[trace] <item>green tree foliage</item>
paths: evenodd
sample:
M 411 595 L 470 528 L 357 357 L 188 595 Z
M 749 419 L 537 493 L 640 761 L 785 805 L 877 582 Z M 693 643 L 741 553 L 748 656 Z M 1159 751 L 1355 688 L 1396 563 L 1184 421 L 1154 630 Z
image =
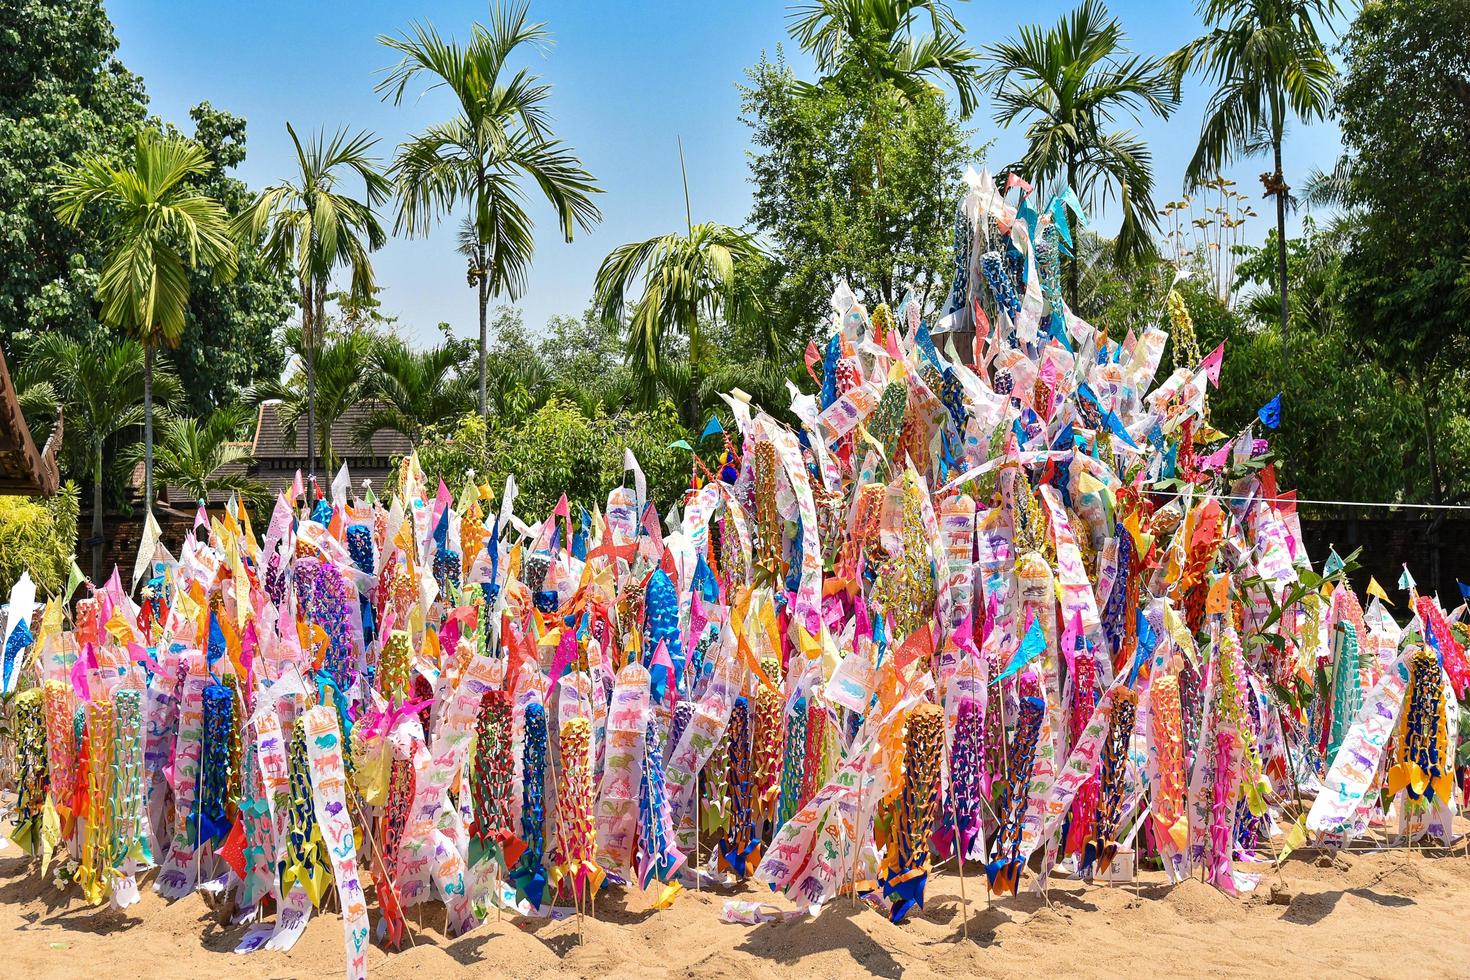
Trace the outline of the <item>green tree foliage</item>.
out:
M 145 353 L 141 344 L 131 340 L 96 346 L 51 332 L 37 340 L 30 355 L 18 367 L 16 379 L 29 404 L 50 406 L 37 419 L 43 424 L 53 423 L 58 410 L 64 412 L 65 435 L 63 449 L 64 470 L 92 483 L 91 571 L 94 581 L 100 581 L 104 537 L 103 516 L 109 502 L 123 502 L 129 476 L 118 463 L 123 449 L 137 441 L 143 424 Z M 177 400 L 182 393 L 177 380 L 165 366 L 154 375 L 154 394 L 166 404 Z
M 1200 0 L 1197 8 L 1212 30 L 1168 56 L 1177 89 L 1184 75 L 1196 70 L 1214 87 L 1196 150 L 1186 170 L 1186 184 L 1190 190 L 1213 178 L 1232 160 L 1270 149 L 1273 169 L 1261 177 L 1267 195 L 1276 198 L 1278 290 L 1284 290 L 1288 282 L 1285 221 L 1289 191 L 1283 172 L 1282 149 L 1290 116 L 1308 123 L 1325 118 L 1331 112 L 1336 71 L 1320 36 L 1321 28 L 1340 10 L 1337 0 Z M 1289 317 L 1287 293 L 1278 292 L 1279 326 L 1286 331 Z
M 1086 209 L 1093 212 L 1113 197 L 1118 202 L 1122 225 L 1113 243 L 1120 256 L 1137 260 L 1157 251 L 1152 234 L 1158 227 L 1153 201 L 1152 154 L 1143 139 L 1131 130 L 1112 127 L 1116 116 L 1126 113 L 1136 119 L 1143 109 L 1166 119 L 1177 102 L 1162 62 L 1126 52 L 1123 27 L 1098 0 L 1087 0 L 1051 28 L 1022 27 L 1017 38 L 986 48 L 989 66 L 983 78 L 993 87 L 998 125 L 1026 124 L 1027 151 L 1014 169 L 1053 193 L 1073 188 Z M 1075 263 L 1071 294 L 1077 297 Z
M 378 91 L 400 104 L 411 83 L 446 89 L 456 102 L 451 118 L 412 137 L 400 147 L 393 166 L 400 202 L 397 228 L 412 236 L 427 234 L 438 219 L 464 203 L 472 220 L 461 240 L 461 251 L 472 252 L 468 280 L 478 291 L 480 374 L 479 408 L 486 412 L 488 304 L 494 295 L 517 299 L 524 288 L 534 251 L 534 231 L 523 186 L 532 182 L 555 211 L 564 241 L 571 242 L 576 227 L 588 231 L 602 219 L 592 197 L 600 191 L 571 148 L 552 135 L 548 104 L 551 87 L 525 69 L 512 72 L 506 63 L 524 49 L 551 41 L 544 24 L 528 22 L 526 3 L 494 4 L 488 25 L 474 24 L 468 44 L 442 38 L 431 24 L 419 23 L 399 37 L 380 36 L 379 41 L 402 56 L 379 83 Z
M 118 43 L 100 0 L 0 0 L 0 161 L 0 340 L 13 365 L 41 333 L 55 331 L 74 338 L 92 338 L 99 332 L 94 297 L 103 249 L 103 228 L 68 228 L 55 215 L 48 195 L 58 167 L 126 146 L 146 115 L 146 96 L 141 78 L 126 70 L 114 55 Z
M 234 493 L 250 505 L 264 502 L 263 487 L 243 471 L 252 459 L 249 443 L 242 441 L 255 417 L 254 411 L 244 404 L 218 409 L 202 419 L 166 414 L 160 419 L 158 444 L 155 450 L 155 474 L 161 486 L 172 487 L 197 500 L 219 499 Z M 137 445 L 124 454 L 124 460 L 135 461 L 142 457 Z
M 574 403 L 554 397 L 515 424 L 506 424 L 494 415 L 488 422 L 472 413 L 432 433 L 418 449 L 420 462 L 431 482 L 440 478 L 457 490 L 473 473 L 475 482 L 488 482 L 498 494 L 508 474 L 514 474 L 521 494 L 515 508 L 526 520 L 539 520 L 547 514 L 564 492 L 572 502 L 591 509 L 605 505 L 606 492 L 624 480 L 622 466 L 625 449 L 632 449 L 645 472 L 650 498 L 665 507 L 678 500 L 688 484 L 691 463 L 688 452 L 668 445 L 686 436 L 675 411 L 666 407 L 647 412 L 628 411 L 609 415 L 599 408 L 592 416 L 584 415 Z
M 1357 337 L 1404 379 L 1421 414 L 1423 451 L 1430 469 L 1427 486 L 1431 499 L 1465 500 L 1470 489 L 1459 458 L 1467 454 L 1463 416 L 1454 409 L 1465 386 L 1465 356 L 1470 347 L 1470 227 L 1470 49 L 1470 9 L 1464 4 L 1420 4 L 1407 0 L 1377 0 L 1367 3 L 1343 43 L 1345 75 L 1339 94 L 1338 111 L 1347 158 L 1342 181 L 1346 204 L 1357 225 L 1342 263 L 1342 300 Z
M 68 481 L 54 497 L 39 498 L 0 496 L 0 594 L 6 595 L 24 572 L 29 571 L 41 596 L 59 594 L 64 586 L 71 567 L 76 540 L 80 492 L 76 485 Z
M 799 82 L 778 50 L 774 61 L 764 57 L 747 72 L 748 84 L 741 86 L 742 120 L 752 129 L 750 167 L 755 196 L 749 223 L 772 243 L 774 267 L 751 269 L 764 289 L 772 328 L 802 349 L 827 314 L 827 298 L 842 279 L 863 292 L 871 306 L 883 301 L 895 306 L 911 286 L 927 311 L 943 301 L 952 264 L 955 211 L 963 162 L 971 155 L 964 129 L 939 92 L 928 88 L 906 97 L 857 71 L 836 74 L 817 88 Z
M 167 354 L 186 392 L 188 412 L 198 417 L 237 401 L 244 390 L 262 379 L 279 377 L 285 365 L 283 331 L 294 295 L 290 275 L 265 260 L 252 241 L 238 243 L 236 276 L 225 283 L 202 271 L 191 272 L 189 309 L 184 333 L 179 345 Z M 195 140 L 214 166 L 191 183 L 201 191 L 221 203 L 232 219 L 247 211 L 255 199 L 247 184 L 229 173 L 246 158 L 246 120 L 204 101 L 190 108 Z
M 464 370 L 474 353 L 473 344 L 453 337 L 432 348 L 418 351 L 397 336 L 385 336 L 376 343 L 370 359 L 364 394 L 376 404 L 356 435 L 364 442 L 374 433 L 386 430 L 398 432 L 417 444 L 427 428 L 455 421 L 473 402 L 473 389 Z

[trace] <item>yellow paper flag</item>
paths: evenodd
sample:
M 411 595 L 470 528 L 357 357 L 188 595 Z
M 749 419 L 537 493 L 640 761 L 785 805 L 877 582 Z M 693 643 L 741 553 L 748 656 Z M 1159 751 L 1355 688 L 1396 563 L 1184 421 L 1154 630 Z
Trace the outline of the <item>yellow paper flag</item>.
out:
M 1394 605 L 1383 588 L 1376 580 L 1376 578 L 1370 576 L 1370 580 L 1366 591 L 1368 595 L 1377 597 L 1390 606 Z

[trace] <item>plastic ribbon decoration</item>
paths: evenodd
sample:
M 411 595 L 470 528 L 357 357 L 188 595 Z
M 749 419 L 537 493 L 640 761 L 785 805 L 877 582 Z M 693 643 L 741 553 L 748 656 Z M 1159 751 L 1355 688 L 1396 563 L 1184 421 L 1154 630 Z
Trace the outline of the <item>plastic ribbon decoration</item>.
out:
M 754 784 L 751 760 L 751 743 L 749 702 L 744 696 L 735 700 L 731 713 L 727 737 L 729 762 L 728 766 L 729 824 L 718 848 L 720 864 L 740 878 L 747 877 L 760 862 L 760 840 L 756 837 L 753 807 Z
M 283 895 L 290 892 L 293 885 L 300 885 L 314 907 L 319 907 L 331 876 L 328 866 L 329 858 L 321 854 L 326 847 L 321 834 L 313 801 L 312 770 L 309 762 L 305 716 L 297 718 L 294 724 L 288 757 L 290 794 L 287 813 L 285 852 L 281 867 L 280 890 Z
M 234 695 L 230 689 L 221 684 L 212 684 L 202 691 L 204 735 L 199 780 L 199 794 L 190 817 L 196 824 L 193 837 L 197 846 L 218 846 L 231 826 L 226 810 L 230 796 L 231 753 L 234 731 Z
M 564 877 L 570 878 L 574 893 L 590 897 L 601 885 L 606 873 L 595 861 L 596 841 L 591 764 L 591 723 L 587 718 L 571 718 L 563 723 L 559 738 L 562 764 L 557 794 L 557 842 L 551 870 L 551 882 L 555 888 Z
M 548 874 L 543 864 L 545 852 L 545 815 L 543 794 L 546 776 L 547 744 L 547 726 L 545 709 L 539 702 L 534 701 L 526 707 L 521 820 L 521 838 L 526 846 L 510 875 L 518 896 L 538 908 L 542 905 Z
M 484 695 L 476 723 L 476 743 L 470 781 L 470 788 L 474 817 L 469 829 L 468 862 L 471 867 L 493 860 L 508 870 L 519 860 L 523 847 L 516 835 L 514 810 L 515 792 L 511 737 L 511 708 L 509 692 L 493 689 Z
M 937 705 L 924 704 L 915 708 L 909 719 L 904 745 L 904 775 L 895 828 L 878 879 L 885 895 L 892 903 L 891 920 L 896 923 L 902 920 L 914 906 L 923 907 L 924 892 L 930 865 L 930 842 L 939 820 L 941 759 L 944 736 L 943 713 Z
M 1009 754 L 1009 764 L 997 811 L 1000 816 L 1000 825 L 994 842 L 991 859 L 985 867 L 990 889 L 993 893 L 1015 895 L 1023 863 L 1018 856 L 1022 822 L 1029 802 L 1030 777 L 1045 711 L 1043 699 L 1034 696 L 1019 698 L 1019 715 Z
M 1454 768 L 1448 757 L 1448 741 L 1443 673 L 1439 659 L 1430 649 L 1420 648 L 1409 659 L 1410 678 L 1406 705 L 1401 714 L 1397 736 L 1398 758 L 1387 774 L 1387 789 L 1390 797 L 1405 791 L 1412 806 L 1423 806 L 1452 798 L 1454 788 Z
M 16 783 L 17 795 L 13 828 L 9 838 L 28 854 L 37 856 L 43 847 L 42 824 L 50 782 L 47 764 L 47 743 L 45 721 L 44 693 L 42 688 L 30 688 L 17 695 L 14 706 L 16 758 Z

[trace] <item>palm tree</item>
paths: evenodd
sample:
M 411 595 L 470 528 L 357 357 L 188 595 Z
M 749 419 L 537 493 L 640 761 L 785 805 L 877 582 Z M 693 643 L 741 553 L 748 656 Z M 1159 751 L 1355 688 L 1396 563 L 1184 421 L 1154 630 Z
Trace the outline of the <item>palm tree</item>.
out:
M 522 183 L 530 179 L 557 213 L 561 234 L 570 243 L 576 226 L 587 231 L 602 218 L 591 197 L 601 191 L 570 148 L 550 134 L 547 106 L 551 87 L 523 68 L 511 74 L 506 62 L 521 49 L 550 41 L 543 24 L 528 22 L 525 4 L 495 5 L 488 26 L 475 24 L 468 44 L 443 39 L 430 24 L 416 24 L 400 37 L 380 36 L 380 42 L 403 55 L 376 87 L 398 105 L 410 84 L 420 78 L 447 89 L 456 99 L 456 113 L 447 121 L 431 126 L 399 147 L 393 167 L 401 198 L 396 227 L 412 237 L 427 234 L 437 220 L 464 201 L 473 224 L 467 247 L 471 255 L 468 282 L 479 291 L 479 410 L 486 412 L 487 310 L 492 295 L 516 299 L 523 293 L 536 242 Z
M 136 439 L 136 428 L 146 420 L 146 395 L 157 394 L 166 404 L 182 395 L 178 380 L 164 367 L 148 378 L 148 355 L 143 345 L 131 340 L 120 343 L 87 343 L 50 332 L 38 338 L 16 375 L 26 405 L 49 403 L 51 416 L 63 411 L 66 425 L 65 451 L 69 454 L 69 472 L 92 479 L 91 573 L 93 581 L 102 581 L 104 489 L 117 439 L 130 431 Z
M 248 501 L 262 499 L 264 492 L 262 485 L 250 478 L 241 465 L 224 472 L 230 464 L 249 464 L 253 458 L 248 444 L 236 441 L 237 437 L 254 417 L 254 412 L 247 406 L 230 406 L 217 410 L 203 420 L 165 414 L 161 421 L 161 436 L 155 466 L 162 485 L 180 490 L 200 501 L 208 501 L 211 496 L 235 494 Z M 124 459 L 136 457 L 136 451 L 124 453 Z
M 188 180 L 206 175 L 213 165 L 204 149 L 192 140 L 144 129 L 137 134 L 131 161 L 118 167 L 95 155 L 62 169 L 61 181 L 54 193 L 57 215 L 63 223 L 75 226 L 92 206 L 103 213 L 108 224 L 107 252 L 97 289 L 102 323 L 122 329 L 141 341 L 144 353 L 143 392 L 145 508 L 153 506 L 152 395 L 155 351 L 160 343 L 177 346 L 184 333 L 189 297 L 189 270 L 207 265 L 218 281 L 234 276 L 237 256 L 227 211 L 221 203 L 187 185 Z
M 936 88 L 940 79 L 947 80 L 955 90 L 962 116 L 969 116 L 976 109 L 980 87 L 977 69 L 978 52 L 963 42 L 963 30 L 950 5 L 942 0 L 814 0 L 794 6 L 788 14 L 789 32 L 802 49 L 813 56 L 819 73 L 830 78 L 849 68 L 862 72 L 864 77 L 888 83 L 909 102 Z M 915 32 L 926 19 L 930 33 L 920 36 Z
M 376 405 L 355 434 L 360 442 L 367 442 L 377 431 L 399 432 L 417 446 L 427 427 L 458 419 L 471 404 L 472 395 L 468 376 L 462 373 L 470 353 L 470 343 L 452 338 L 437 346 L 423 351 L 414 350 L 400 338 L 389 336 L 379 340 L 370 360 L 370 372 L 365 393 Z
M 1143 140 L 1130 129 L 1110 129 L 1120 112 L 1137 119 L 1143 109 L 1165 118 L 1178 102 L 1161 62 L 1125 52 L 1123 28 L 1099 0 L 1087 0 L 1051 28 L 1021 27 L 1018 38 L 986 47 L 985 82 L 992 87 L 996 104 L 995 121 L 1003 127 L 1019 120 L 1027 123 L 1028 149 L 1016 167 L 1040 185 L 1055 183 L 1058 191 L 1072 188 L 1088 211 L 1117 194 L 1123 220 L 1113 244 L 1121 260 L 1140 259 L 1154 253 L 1151 232 L 1158 227 L 1153 198 L 1152 156 Z M 1069 301 L 1076 303 L 1078 275 L 1077 262 L 1069 263 Z
M 715 222 L 687 223 L 687 235 L 672 233 L 618 246 L 603 261 L 596 276 L 594 303 L 600 315 L 609 322 L 623 322 L 635 284 L 641 282 L 641 295 L 630 305 L 627 361 L 640 385 L 643 403 L 651 403 L 665 375 L 685 368 L 691 377 L 678 386 L 690 394 L 681 400 L 686 423 L 698 424 L 700 409 L 696 392 L 701 355 L 700 320 L 753 318 L 759 311 L 759 303 L 736 274 L 737 264 L 763 256 L 757 241 L 742 230 Z M 675 339 L 688 343 L 687 368 L 665 357 L 666 349 Z
M 304 421 L 308 426 L 308 437 L 316 440 L 308 448 L 329 472 L 341 463 L 333 432 L 338 421 L 367 396 L 370 373 L 363 368 L 371 361 L 376 338 L 369 330 L 329 328 L 316 341 L 314 377 L 308 378 L 302 369 L 295 370 L 283 381 L 270 381 L 255 385 L 246 392 L 244 401 L 253 406 L 272 399 L 280 401 L 279 418 L 287 445 L 294 447 Z M 287 346 L 299 349 L 305 345 L 302 333 L 294 328 L 287 331 Z
M 374 209 L 391 195 L 391 182 L 376 169 L 376 159 L 370 154 L 377 141 L 367 131 L 351 136 L 342 128 L 329 137 L 320 131 L 304 146 L 288 121 L 287 129 L 297 153 L 297 177 L 266 188 L 238 221 L 241 232 L 255 238 L 265 235 L 264 259 L 295 275 L 302 314 L 301 349 L 305 364 L 308 476 L 315 477 L 318 413 L 316 405 L 317 349 L 326 324 L 325 305 L 329 283 L 336 269 L 346 267 L 351 272 L 350 298 L 360 302 L 370 300 L 377 288 L 369 253 L 385 244 L 388 237 Z M 341 179 L 355 174 L 365 187 L 361 200 L 336 190 Z
M 1282 146 L 1289 115 L 1308 123 L 1325 118 L 1333 106 L 1336 71 L 1319 35 L 1319 24 L 1341 13 L 1337 0 L 1201 0 L 1197 11 L 1213 29 L 1170 55 L 1167 60 L 1174 73 L 1176 94 L 1184 76 L 1197 69 L 1215 89 L 1208 105 L 1197 148 L 1186 170 L 1186 186 L 1193 189 L 1233 160 L 1269 146 L 1273 156 L 1273 171 L 1260 175 L 1267 195 L 1275 197 L 1277 217 L 1277 276 L 1280 328 L 1285 334 L 1288 318 L 1285 221 L 1289 190 L 1283 175 Z

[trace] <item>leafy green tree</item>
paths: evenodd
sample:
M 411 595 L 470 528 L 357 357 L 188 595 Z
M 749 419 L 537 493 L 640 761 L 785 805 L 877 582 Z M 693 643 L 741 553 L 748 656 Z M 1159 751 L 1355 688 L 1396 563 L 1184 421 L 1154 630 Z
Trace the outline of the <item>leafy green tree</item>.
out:
M 978 53 L 964 42 L 963 30 L 950 4 L 937 0 L 813 0 L 795 5 L 789 12 L 789 32 L 803 50 L 812 55 L 824 81 L 846 75 L 880 83 L 914 106 L 922 103 L 946 82 L 954 89 L 961 113 L 966 117 L 975 111 L 979 94 Z M 927 26 L 927 35 L 918 31 Z
M 295 447 L 304 426 L 313 452 L 328 474 L 341 464 L 333 433 L 336 422 L 367 396 L 369 373 L 363 369 L 370 361 L 379 338 L 369 329 L 340 327 L 327 320 L 321 335 L 314 340 L 314 371 L 308 376 L 304 354 L 305 343 L 300 329 L 292 328 L 287 331 L 287 344 L 297 355 L 294 367 L 284 380 L 262 382 L 248 392 L 247 401 L 253 405 L 269 399 L 280 399 L 279 417 L 287 445 Z
M 1470 345 L 1470 231 L 1470 89 L 1470 10 L 1463 4 L 1418 4 L 1401 0 L 1379 0 L 1364 7 L 1343 41 L 1344 75 L 1336 105 L 1347 158 L 1341 178 L 1345 206 L 1355 226 L 1342 261 L 1342 303 L 1355 336 L 1404 381 L 1421 418 L 1420 444 L 1428 465 L 1428 500 L 1462 502 L 1470 498 L 1465 466 L 1467 417 L 1463 406 Z
M 91 573 L 94 581 L 102 581 L 103 519 L 106 507 L 104 487 L 112 476 L 114 487 L 120 483 L 115 465 L 121 447 L 136 439 L 137 430 L 143 423 L 147 355 L 142 345 L 132 340 L 107 343 L 80 342 L 57 333 L 41 336 L 17 371 L 17 383 L 32 403 L 50 402 L 49 419 L 53 421 L 58 410 L 63 412 L 66 435 L 63 445 L 68 471 L 92 482 Z M 181 396 L 178 381 L 166 367 L 158 371 L 153 380 L 156 395 L 167 404 Z
M 470 405 L 473 397 L 469 378 L 461 372 L 472 353 L 470 343 L 453 338 L 426 350 L 415 350 L 397 336 L 384 336 L 375 343 L 368 365 L 365 394 L 376 406 L 361 426 L 357 436 L 364 443 L 376 432 L 387 430 L 400 433 L 417 445 L 427 427 L 451 422 L 461 417 Z
M 79 491 L 75 483 L 68 482 L 51 498 L 37 498 L 14 496 L 0 496 L 0 592 L 7 594 L 24 573 L 29 572 L 42 595 L 56 595 L 62 592 L 72 565 L 79 512 Z
M 661 381 L 680 360 L 667 357 L 671 337 L 678 337 L 687 347 L 686 365 L 695 378 L 709 359 L 701 342 L 701 320 L 742 319 L 759 315 L 760 302 L 753 294 L 740 290 L 742 280 L 735 275 L 738 263 L 757 259 L 761 253 L 758 243 L 748 233 L 714 221 L 687 225 L 687 234 L 672 233 L 618 246 L 604 260 L 597 272 L 594 301 L 605 320 L 615 323 L 628 321 L 627 362 L 639 384 L 640 402 L 646 407 L 655 402 Z M 697 424 L 702 406 L 694 397 L 687 397 L 681 405 L 687 425 Z
M 1142 110 L 1166 119 L 1178 102 L 1162 62 L 1126 52 L 1124 28 L 1099 0 L 1086 0 L 1051 28 L 1021 27 L 1017 38 L 986 47 L 986 78 L 996 102 L 995 120 L 1001 127 L 1024 121 L 1028 148 L 1014 168 L 1044 188 L 1057 192 L 1073 188 L 1085 209 L 1092 211 L 1116 195 L 1122 224 L 1113 244 L 1120 258 L 1140 259 L 1157 250 L 1151 234 L 1159 228 L 1153 202 L 1152 153 L 1137 132 L 1112 126 L 1118 114 L 1129 114 L 1136 123 Z M 1078 267 L 1069 261 L 1071 301 L 1077 298 Z
M 938 91 L 917 92 L 907 100 L 891 88 L 852 74 L 813 88 L 798 81 L 778 49 L 774 62 L 765 58 L 747 72 L 748 84 L 741 87 L 742 121 L 752 128 L 750 170 L 754 191 L 750 224 L 770 245 L 772 262 L 749 262 L 740 272 L 751 279 L 750 291 L 767 298 L 765 320 L 774 334 L 791 339 L 797 352 L 818 329 L 829 310 L 827 298 L 841 280 L 862 291 L 871 307 L 880 302 L 896 305 L 910 287 L 926 313 L 943 301 L 952 267 L 955 213 L 962 162 L 970 155 L 964 131 Z
M 253 458 L 248 444 L 238 441 L 256 415 L 248 406 L 237 405 L 218 409 L 203 419 L 165 414 L 160 421 L 160 441 L 156 449 L 155 470 L 162 485 L 180 490 L 196 500 L 207 501 L 212 497 L 235 494 L 247 503 L 257 503 L 264 499 L 264 488 L 243 470 L 222 472 L 223 468 L 232 464 L 249 464 Z M 123 455 L 125 460 L 136 460 L 140 455 L 135 446 Z
M 570 147 L 551 135 L 548 107 L 551 87 L 523 68 L 512 74 L 506 62 L 525 49 L 551 40 L 543 24 L 528 22 L 525 4 L 495 4 L 488 26 L 474 24 L 468 44 L 443 39 L 428 23 L 417 24 L 400 37 L 380 36 L 380 42 L 403 56 L 378 84 L 378 90 L 400 104 L 409 86 L 418 81 L 447 89 L 455 99 L 455 115 L 411 138 L 399 148 L 393 168 L 401 200 L 396 227 L 412 237 L 427 234 L 437 220 L 464 202 L 473 220 L 465 246 L 472 254 L 468 280 L 478 291 L 480 372 L 479 409 L 486 412 L 488 307 L 491 297 L 503 295 L 514 301 L 523 291 L 534 251 L 534 226 L 526 207 L 524 182 L 532 182 L 555 210 L 562 235 L 570 243 L 576 226 L 587 231 L 602 218 L 592 199 L 599 190 Z
M 175 347 L 183 337 L 189 297 L 189 271 L 200 266 L 210 269 L 218 280 L 230 279 L 236 271 L 236 249 L 225 210 L 218 201 L 187 186 L 186 179 L 206 172 L 211 166 L 201 146 L 189 140 L 145 130 L 138 133 L 129 165 L 116 167 L 100 156 L 88 156 L 76 165 L 62 168 L 62 180 L 54 194 L 58 216 L 67 224 L 78 225 L 88 210 L 100 211 L 108 229 L 106 244 L 108 253 L 96 288 L 103 323 L 124 330 L 141 341 L 145 355 L 143 405 L 144 415 L 145 505 L 150 511 L 154 503 L 152 471 L 152 387 L 155 353 L 160 343 Z
M 377 170 L 371 152 L 377 140 L 365 131 L 352 136 L 343 128 L 329 136 L 320 131 L 304 145 L 289 122 L 286 127 L 296 151 L 298 171 L 294 178 L 266 188 L 252 207 L 235 220 L 240 236 L 254 241 L 264 235 L 263 257 L 278 268 L 289 270 L 296 278 L 302 315 L 300 336 L 305 367 L 305 419 L 309 477 L 315 477 L 317 441 L 314 430 L 322 414 L 315 408 L 318 352 L 327 324 L 325 306 L 330 281 L 337 268 L 349 269 L 351 277 L 350 295 L 359 300 L 371 297 L 377 287 L 369 253 L 385 244 L 387 236 L 374 209 L 391 195 L 391 182 Z M 339 181 L 354 175 L 364 187 L 361 199 L 337 190 Z M 330 432 L 324 433 L 322 446 L 330 443 Z
M 238 272 L 229 282 L 219 282 L 202 270 L 191 271 L 190 298 L 184 336 L 168 355 L 187 393 L 187 413 L 202 418 L 219 407 L 234 404 L 248 387 L 265 378 L 279 378 L 285 366 L 284 330 L 295 296 L 292 274 L 265 259 L 256 243 L 248 239 L 238 243 Z M 190 108 L 195 138 L 214 166 L 190 184 L 221 203 L 233 220 L 254 206 L 256 194 L 232 172 L 246 158 L 246 120 L 204 101 Z
M 1321 26 L 1340 11 L 1338 0 L 1199 0 L 1198 11 L 1212 29 L 1168 57 L 1177 92 L 1184 76 L 1198 70 L 1213 89 L 1197 147 L 1186 170 L 1186 189 L 1192 189 L 1212 178 L 1231 160 L 1270 148 L 1274 170 L 1261 176 L 1267 195 L 1275 198 L 1277 218 L 1277 251 L 1280 329 L 1285 332 L 1288 323 L 1287 266 L 1285 222 L 1289 191 L 1283 172 L 1282 148 L 1290 116 L 1308 123 L 1325 118 L 1331 112 L 1336 71 L 1320 36 Z
M 114 56 L 118 43 L 100 0 L 3 0 L 0 9 L 0 147 L 0 338 L 12 365 L 17 365 L 36 337 L 55 331 L 76 338 L 89 336 L 97 329 L 95 295 L 97 272 L 104 254 L 103 228 L 68 226 L 56 216 L 50 194 L 58 167 L 126 145 L 145 119 L 147 101 L 141 78 L 127 70 Z

